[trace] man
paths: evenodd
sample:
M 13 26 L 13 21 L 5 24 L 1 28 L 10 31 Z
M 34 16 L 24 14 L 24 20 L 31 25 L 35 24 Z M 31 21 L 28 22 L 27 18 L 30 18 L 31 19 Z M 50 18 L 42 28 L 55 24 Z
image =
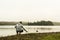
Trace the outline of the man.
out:
M 24 29 L 27 33 L 27 29 L 26 31 L 22 24 L 22 22 L 21 22 L 17 24 L 16 23 L 15 29 L 16 27 L 16 33 L 19 34 L 17 33 L 22 33 Z

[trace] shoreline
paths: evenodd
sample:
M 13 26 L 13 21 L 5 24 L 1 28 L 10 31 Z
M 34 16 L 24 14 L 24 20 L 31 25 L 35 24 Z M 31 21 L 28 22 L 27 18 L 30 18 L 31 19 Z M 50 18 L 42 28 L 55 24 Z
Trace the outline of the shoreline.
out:
M 3 37 L 0 37 L 0 40 L 58 40 L 59 39 L 60 40 L 60 32 L 53 32 L 49 33 L 35 33 L 23 34 L 19 35 L 21 34 L 17 35 L 15 35 Z

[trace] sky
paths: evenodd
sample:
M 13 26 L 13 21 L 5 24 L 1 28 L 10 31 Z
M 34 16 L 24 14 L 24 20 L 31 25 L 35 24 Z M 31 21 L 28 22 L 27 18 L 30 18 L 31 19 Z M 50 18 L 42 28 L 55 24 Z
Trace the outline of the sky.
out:
M 26 22 L 30 21 L 32 22 L 35 21 L 39 21 L 43 20 L 56 22 L 60 22 L 60 0 L 0 0 L 0 21 L 28 21 Z

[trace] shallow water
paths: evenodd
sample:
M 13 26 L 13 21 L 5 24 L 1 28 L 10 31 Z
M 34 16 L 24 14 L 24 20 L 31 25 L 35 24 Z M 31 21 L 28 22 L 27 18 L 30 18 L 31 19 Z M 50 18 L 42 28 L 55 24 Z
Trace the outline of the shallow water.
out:
M 25 32 L 25 31 L 21 34 L 33 33 L 40 33 L 53 32 L 60 32 L 60 26 L 24 26 L 24 28 L 29 32 Z M 16 33 L 16 28 L 15 30 L 14 26 L 9 26 L 5 25 L 7 26 L 0 26 L 0 38 L 2 36 L 6 36 L 15 35 Z

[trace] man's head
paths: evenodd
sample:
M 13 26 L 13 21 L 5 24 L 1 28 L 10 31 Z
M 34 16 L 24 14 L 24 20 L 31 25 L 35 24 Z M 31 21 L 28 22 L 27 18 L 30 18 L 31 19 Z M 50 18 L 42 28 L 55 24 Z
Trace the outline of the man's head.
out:
M 21 20 L 19 23 L 23 24 L 22 23 Z

